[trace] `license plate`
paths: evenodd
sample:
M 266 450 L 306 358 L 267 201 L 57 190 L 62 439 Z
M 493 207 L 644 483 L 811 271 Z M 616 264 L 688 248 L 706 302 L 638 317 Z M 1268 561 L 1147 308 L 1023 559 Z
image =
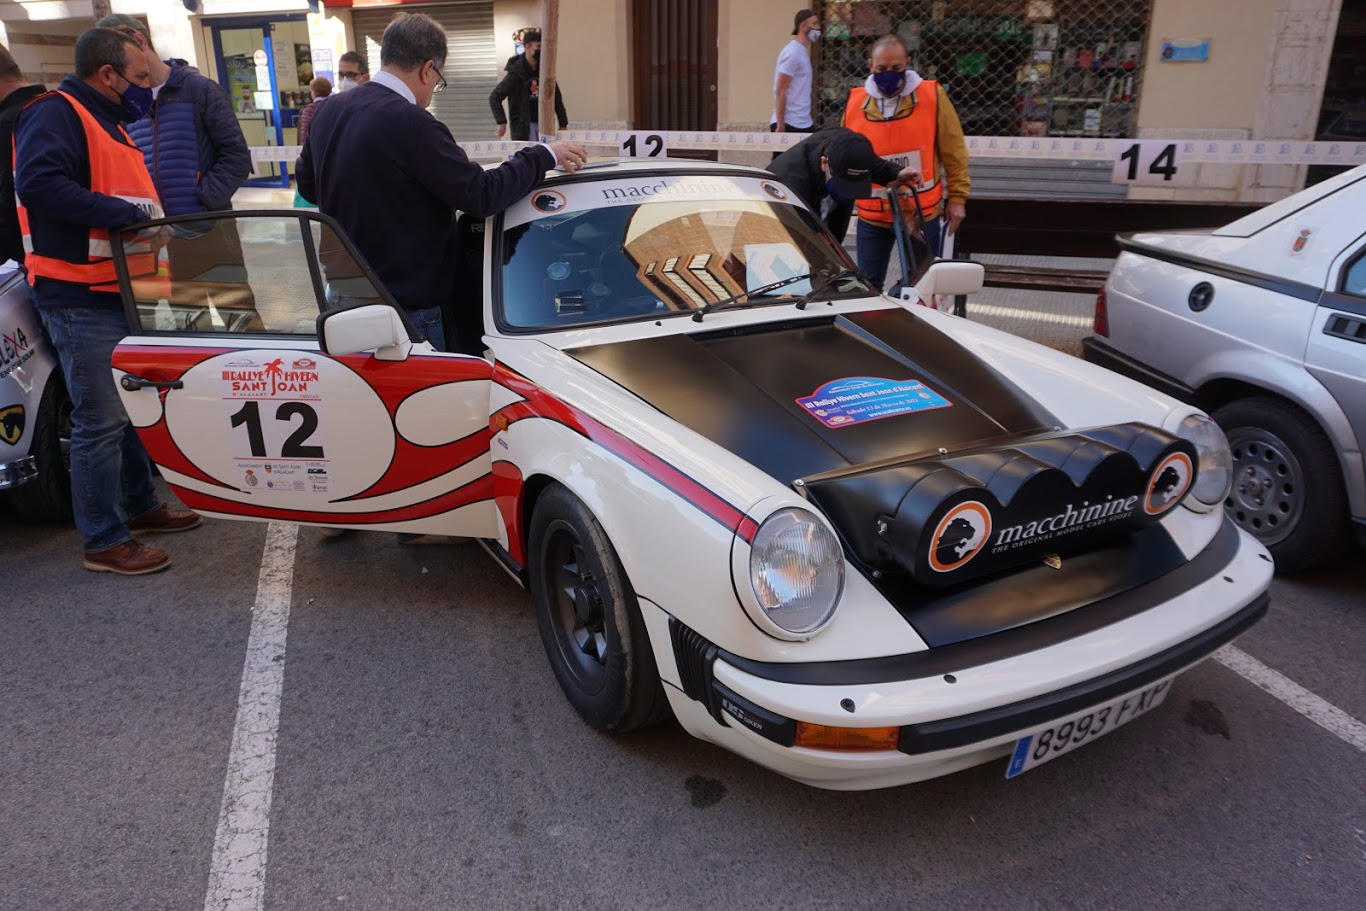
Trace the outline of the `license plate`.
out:
M 1173 678 L 1168 678 L 1140 690 L 1030 734 L 1018 740 L 1006 774 L 1007 779 L 1013 777 L 1072 751 L 1154 709 L 1164 701 L 1170 690 Z

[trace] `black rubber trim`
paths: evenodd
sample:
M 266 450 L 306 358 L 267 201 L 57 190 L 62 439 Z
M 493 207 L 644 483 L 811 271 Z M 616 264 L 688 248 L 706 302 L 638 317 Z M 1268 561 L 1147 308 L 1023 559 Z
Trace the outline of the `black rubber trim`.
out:
M 1321 306 L 1334 310 L 1348 312 L 1360 316 L 1366 316 L 1366 300 L 1360 297 L 1337 292 L 1329 292 L 1324 294 L 1319 302 Z
M 789 747 L 795 744 L 797 722 L 780 714 L 764 708 L 741 696 L 719 682 L 712 682 L 715 697 L 714 701 L 719 712 L 730 718 L 737 726 L 746 728 L 773 742 Z
M 1172 397 L 1189 402 L 1194 400 L 1195 390 L 1176 379 L 1154 369 L 1106 344 L 1093 335 L 1082 340 L 1083 357 L 1086 361 L 1113 371 L 1157 390 Z
M 1063 614 L 991 635 L 913 653 L 858 660 L 796 663 L 761 662 L 720 651 L 717 657 L 746 674 L 784 684 L 823 686 L 856 686 L 935 677 L 991 663 L 1046 648 L 1109 626 L 1159 605 L 1220 574 L 1235 557 L 1240 543 L 1238 529 L 1227 517 L 1206 550 L 1182 566 L 1152 582 Z
M 1270 595 L 1263 593 L 1242 609 L 1217 625 L 1180 644 L 1127 667 L 1071 687 L 1024 701 L 954 718 L 902 726 L 898 749 L 904 753 L 915 755 L 957 748 L 1044 724 L 1100 704 L 1163 678 L 1201 660 L 1248 629 L 1266 613 Z
M 1135 240 L 1132 235 L 1121 235 L 1115 240 L 1120 249 L 1128 252 L 1268 290 L 1312 303 L 1317 303 L 1323 293 L 1322 289 L 1307 284 L 1285 280 L 1274 276 L 1163 249 L 1154 247 Z

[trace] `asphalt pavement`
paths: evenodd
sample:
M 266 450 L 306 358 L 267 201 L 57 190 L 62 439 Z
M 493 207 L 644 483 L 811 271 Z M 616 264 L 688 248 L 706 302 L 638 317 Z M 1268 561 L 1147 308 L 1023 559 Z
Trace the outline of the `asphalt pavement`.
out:
M 166 574 L 122 579 L 80 570 L 78 536 L 67 526 L 26 526 L 0 514 L 0 562 L 7 594 L 0 635 L 0 911 L 191 909 L 744 909 L 1362 909 L 1366 900 L 1366 746 L 1347 742 L 1366 717 L 1366 588 L 1359 551 L 1333 568 L 1273 583 L 1271 612 L 1236 647 L 1342 713 L 1336 732 L 1306 716 L 1306 702 L 1268 691 L 1213 660 L 1180 677 L 1163 707 L 1073 753 L 1007 782 L 1004 761 L 915 786 L 863 793 L 825 792 L 794 783 L 684 734 L 673 722 L 629 737 L 601 735 L 581 724 L 559 691 L 543 654 L 527 595 L 475 544 L 401 546 L 384 533 L 325 540 L 316 529 L 299 529 L 287 553 L 267 541 L 268 525 L 208 520 L 200 530 L 160 539 L 176 561 Z M 269 584 L 284 594 L 274 638 L 253 640 L 256 672 L 248 657 L 254 610 Z M 284 673 L 276 703 L 239 710 L 245 663 L 250 674 Z M 223 833 L 225 787 L 247 823 Z M 995 302 L 1019 319 L 1033 304 L 1009 297 Z M 240 775 L 268 759 L 273 779 Z

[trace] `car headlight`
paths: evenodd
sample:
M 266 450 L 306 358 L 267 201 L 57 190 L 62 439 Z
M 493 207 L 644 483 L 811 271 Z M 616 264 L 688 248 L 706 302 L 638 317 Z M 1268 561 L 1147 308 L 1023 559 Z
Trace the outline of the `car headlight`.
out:
M 808 511 L 797 508 L 784 508 L 770 515 L 759 528 L 752 541 L 749 563 L 750 582 L 757 601 L 765 617 L 782 630 L 795 635 L 809 635 L 824 627 L 832 618 L 841 596 L 844 580 L 844 557 L 838 539 L 826 525 Z
M 1198 455 L 1197 478 L 1190 493 L 1198 503 L 1210 508 L 1223 504 L 1231 489 L 1233 472 L 1231 450 L 1225 434 L 1212 420 L 1201 415 L 1190 415 L 1183 420 L 1176 431 L 1178 436 L 1195 445 Z

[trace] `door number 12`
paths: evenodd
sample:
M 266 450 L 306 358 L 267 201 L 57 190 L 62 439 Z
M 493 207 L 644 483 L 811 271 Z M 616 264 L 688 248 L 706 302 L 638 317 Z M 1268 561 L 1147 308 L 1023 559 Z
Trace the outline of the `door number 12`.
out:
M 307 403 L 291 401 L 282 403 L 276 408 L 274 416 L 276 421 L 292 425 L 296 415 L 302 419 L 280 446 L 279 458 L 286 459 L 320 460 L 324 458 L 323 446 L 305 445 L 318 429 L 319 421 L 317 411 Z M 233 428 L 245 425 L 251 456 L 257 458 L 270 458 L 265 439 L 258 401 L 250 400 L 244 402 L 241 408 L 229 418 Z

